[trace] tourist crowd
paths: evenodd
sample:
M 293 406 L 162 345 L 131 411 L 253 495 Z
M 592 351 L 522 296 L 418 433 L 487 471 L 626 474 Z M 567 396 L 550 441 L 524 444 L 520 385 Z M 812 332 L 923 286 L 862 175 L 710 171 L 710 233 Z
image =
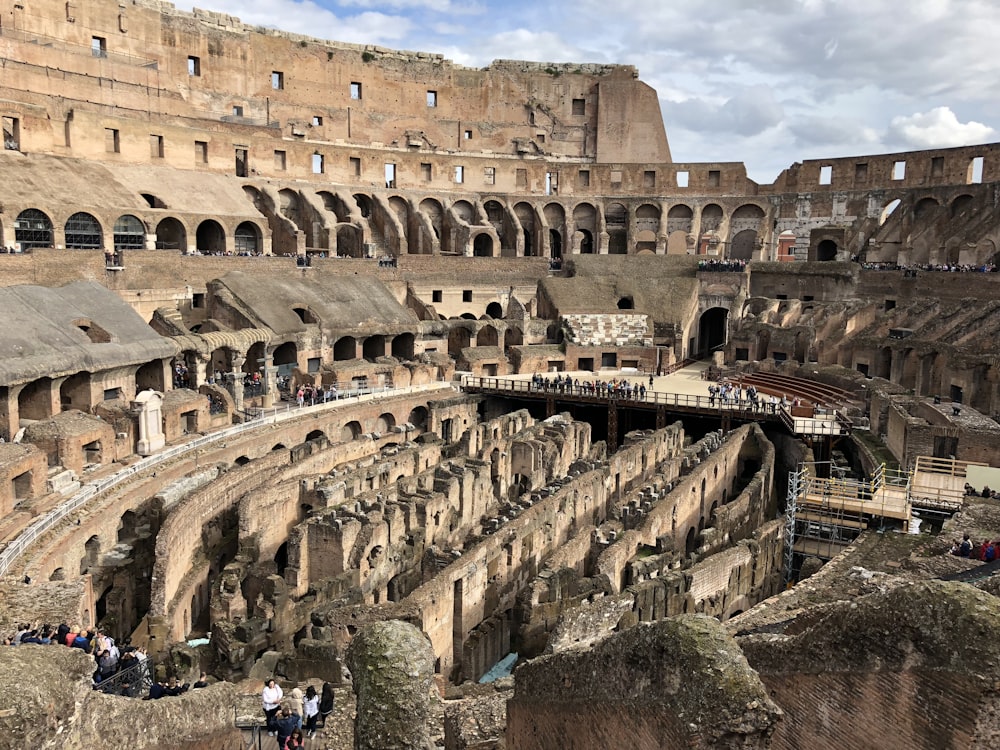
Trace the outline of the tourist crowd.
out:
M 902 271 L 915 275 L 917 271 L 934 272 L 986 273 L 997 272 L 998 268 L 995 263 L 987 263 L 979 265 L 969 264 L 901 264 L 893 262 L 865 262 L 861 264 L 864 270 L 889 271 Z
M 728 272 L 741 272 L 746 269 L 747 261 L 742 259 L 720 259 L 714 258 L 707 260 L 700 260 L 698 263 L 698 271 Z
M 261 693 L 261 701 L 269 736 L 275 736 L 278 747 L 282 750 L 296 750 L 304 745 L 303 728 L 307 737 L 314 737 L 318 726 L 325 726 L 328 716 L 334 711 L 334 695 L 332 685 L 325 681 L 320 695 L 311 684 L 304 693 L 297 687 L 293 688 L 286 697 L 281 688 L 273 678 L 266 681 Z
M 143 686 L 143 670 L 137 670 L 133 676 L 129 671 L 142 664 L 148 668 L 147 656 L 144 649 L 125 644 L 120 646 L 108 635 L 97 629 L 82 629 L 75 625 L 71 626 L 64 622 L 55 627 L 49 624 L 36 625 L 25 623 L 19 625 L 16 632 L 3 638 L 3 645 L 17 646 L 33 644 L 42 645 L 59 645 L 80 650 L 93 656 L 95 663 L 93 678 L 94 688 L 107 692 L 137 698 Z M 177 689 L 176 680 L 171 689 Z

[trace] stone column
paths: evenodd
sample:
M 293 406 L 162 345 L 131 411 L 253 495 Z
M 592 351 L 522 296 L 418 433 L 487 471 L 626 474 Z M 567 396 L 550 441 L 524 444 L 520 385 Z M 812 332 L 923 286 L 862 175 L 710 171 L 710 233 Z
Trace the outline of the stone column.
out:
M 379 750 L 396 749 L 429 750 L 434 747 L 429 735 L 429 696 L 434 676 L 434 653 L 426 636 L 417 627 L 401 621 L 385 621 L 366 626 L 355 636 L 347 650 L 346 661 L 352 673 L 357 702 L 354 750 Z
M 242 369 L 247 358 L 241 353 L 233 351 L 231 359 L 231 372 L 227 373 L 226 378 L 226 386 L 233 398 L 236 411 L 244 412 L 244 388 L 243 384 L 244 376 Z

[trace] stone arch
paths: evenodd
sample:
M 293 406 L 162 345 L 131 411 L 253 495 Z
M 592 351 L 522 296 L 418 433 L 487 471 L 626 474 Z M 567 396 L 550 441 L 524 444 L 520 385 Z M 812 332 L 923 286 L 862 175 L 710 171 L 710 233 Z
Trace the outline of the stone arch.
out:
M 749 229 L 744 229 L 735 235 L 731 243 L 729 257 L 734 259 L 745 260 L 752 260 L 754 252 L 757 248 L 757 231 Z
M 373 202 L 370 196 L 363 193 L 356 193 L 352 196 L 363 218 L 370 219 L 373 213 Z
M 136 372 L 135 379 L 136 389 L 137 393 L 148 389 L 161 392 L 166 390 L 166 386 L 163 362 L 159 360 L 154 360 L 139 367 Z
M 52 382 L 51 378 L 45 377 L 29 383 L 22 387 L 18 394 L 18 413 L 21 418 L 39 420 L 53 416 L 53 410 L 51 396 Z
M 721 206 L 714 203 L 706 205 L 702 210 L 701 215 L 701 233 L 698 250 L 699 254 L 708 254 L 710 250 L 714 251 L 720 240 L 719 233 L 723 219 L 723 211 Z
M 393 429 L 396 425 L 395 416 L 387 412 L 382 414 L 375 420 L 373 430 L 384 435 Z
M 345 336 L 336 340 L 333 347 L 333 357 L 334 361 L 342 361 L 357 359 L 357 342 L 355 338 L 351 336 Z
M 478 331 L 476 341 L 476 346 L 498 346 L 499 340 L 498 330 L 493 325 L 485 325 Z
M 820 241 L 817 246 L 816 251 L 816 260 L 822 262 L 836 261 L 837 259 L 839 248 L 835 240 L 827 238 Z
M 166 217 L 157 224 L 156 231 L 156 240 L 155 245 L 156 249 L 179 250 L 184 254 L 187 250 L 186 229 L 183 223 L 178 219 L 174 217 Z
M 438 200 L 431 198 L 426 198 L 420 202 L 419 209 L 427 218 L 435 235 L 436 239 L 441 240 L 443 229 L 443 219 L 444 213 L 442 205 Z
M 633 310 L 635 306 L 633 298 L 629 295 L 630 296 L 624 296 L 619 299 L 617 305 L 618 309 L 623 310 Z
M 524 244 L 524 256 L 529 257 L 542 255 L 542 245 L 538 233 L 538 224 L 534 207 L 525 202 L 519 202 L 514 207 L 514 212 L 522 229 Z
M 546 205 L 543 210 L 545 223 L 549 228 L 550 257 L 559 258 L 564 254 L 566 242 L 566 213 L 564 208 L 561 204 L 553 202 Z
M 520 328 L 508 328 L 505 334 L 504 341 L 504 349 L 506 350 L 514 346 L 518 346 L 523 345 L 523 334 Z
M 396 358 L 402 360 L 411 360 L 414 356 L 414 352 L 415 338 L 413 333 L 406 332 L 397 335 L 392 339 L 391 346 L 391 355 Z
M 584 202 L 575 206 L 573 212 L 573 219 L 576 231 L 573 239 L 574 251 L 584 255 L 597 252 L 594 239 L 597 232 L 597 213 L 595 208 L 592 204 Z
M 727 340 L 729 311 L 725 308 L 719 307 L 714 307 L 705 311 L 699 318 L 698 349 L 698 356 L 706 356 L 713 350 L 725 344 Z
M 364 254 L 362 235 L 360 228 L 351 224 L 339 224 L 335 227 L 337 255 L 343 257 L 361 258 Z
M 428 412 L 426 407 L 422 406 L 417 406 L 412 409 L 408 415 L 407 422 L 417 428 L 422 429 L 426 427 Z
M 323 439 L 327 439 L 327 434 L 323 431 L 318 429 L 314 429 L 308 433 L 305 437 L 305 441 L 309 441 Z
M 629 213 L 625 205 L 619 202 L 612 202 L 606 205 L 604 213 L 605 223 L 605 229 L 608 234 L 608 254 L 627 254 L 629 234 L 628 230 L 629 218 Z
M 968 194 L 962 194 L 953 199 L 950 206 L 950 213 L 953 218 L 956 217 L 970 208 L 974 202 L 973 196 Z
M 880 226 L 886 222 L 890 215 L 892 215 L 901 203 L 900 199 L 897 198 L 890 201 L 885 204 L 880 214 L 879 221 Z
M 685 538 L 685 556 L 692 556 L 696 550 L 696 529 L 693 525 L 688 531 Z
M 503 312 L 502 307 L 499 302 L 494 301 L 488 304 L 485 312 L 488 317 L 495 319 L 503 319 Z
M 257 255 L 262 252 L 262 234 L 261 230 L 256 223 L 249 221 L 244 221 L 237 226 L 235 230 L 234 237 L 235 243 L 234 250 L 237 255 L 243 255 L 248 256 Z
M 471 335 L 468 329 L 462 325 L 452 327 L 449 332 L 448 341 L 448 350 L 450 355 L 457 358 L 461 353 L 462 349 L 469 347 L 471 340 Z
M 76 212 L 69 217 L 64 225 L 65 245 L 66 249 L 100 249 L 103 245 L 103 231 L 99 222 L 92 214 L 84 212 Z
M 30 208 L 24 210 L 19 213 L 14 223 L 15 235 L 15 241 L 23 252 L 36 248 L 53 248 L 53 226 L 49 217 L 39 209 Z
M 918 201 L 914 207 L 914 219 L 921 219 L 926 218 L 936 210 L 940 208 L 939 202 L 933 197 L 926 196 Z
M 473 239 L 473 255 L 476 257 L 494 257 L 494 244 L 493 239 L 487 232 L 482 232 L 475 235 Z
M 343 425 L 340 436 L 341 436 L 341 441 L 350 441 L 359 438 L 363 431 L 360 423 L 356 420 L 352 420 Z
M 462 221 L 468 224 L 472 225 L 476 224 L 475 210 L 473 206 L 469 201 L 463 200 L 458 200 L 453 203 L 451 208 L 454 214 Z
M 210 255 L 226 253 L 226 242 L 225 231 L 220 223 L 212 219 L 206 219 L 199 224 L 196 231 L 196 246 L 199 252 Z
M 362 345 L 363 355 L 364 359 L 372 361 L 385 356 L 386 350 L 386 343 L 385 336 L 379 334 L 375 334 L 365 338 Z
M 292 370 L 298 366 L 298 354 L 295 342 L 285 342 L 276 347 L 272 356 L 273 365 L 278 368 L 278 373 L 282 375 L 290 375 Z
M 145 248 L 146 229 L 145 225 L 137 216 L 127 214 L 119 217 L 116 221 L 113 228 L 113 239 L 115 251 L 130 250 L 140 250 Z
M 80 568 L 80 576 L 86 573 L 92 568 L 98 566 L 101 550 L 101 542 L 98 535 L 93 535 L 84 543 L 84 555 L 81 559 Z
M 500 244 L 501 255 L 506 248 L 513 246 L 512 240 L 507 230 L 510 226 L 505 207 L 498 200 L 490 199 L 483 204 L 483 209 L 486 215 L 487 221 L 495 230 Z

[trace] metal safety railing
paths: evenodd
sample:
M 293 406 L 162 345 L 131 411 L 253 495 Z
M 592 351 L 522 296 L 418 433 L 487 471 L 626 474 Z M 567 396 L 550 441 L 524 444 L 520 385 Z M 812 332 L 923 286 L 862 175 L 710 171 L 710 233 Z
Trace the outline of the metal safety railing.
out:
M 87 484 L 65 502 L 37 519 L 6 546 L 0 554 L 0 577 L 5 576 L 17 558 L 21 556 L 30 545 L 63 520 L 92 500 L 134 476 L 151 469 L 167 461 L 240 434 L 302 416 L 304 412 L 316 413 L 344 405 L 345 401 L 358 403 L 379 398 L 403 395 L 441 388 L 445 384 L 437 382 L 431 384 L 393 388 L 359 388 L 340 395 L 336 400 L 299 407 L 294 402 L 261 410 L 260 416 L 252 421 L 226 428 L 165 449 L 153 455 L 143 458 L 124 469 L 110 476 Z

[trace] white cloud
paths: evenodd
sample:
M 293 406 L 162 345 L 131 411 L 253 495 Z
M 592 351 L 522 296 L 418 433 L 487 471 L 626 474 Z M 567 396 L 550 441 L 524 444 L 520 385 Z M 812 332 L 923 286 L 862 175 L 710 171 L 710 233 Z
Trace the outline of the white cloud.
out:
M 998 134 L 996 130 L 980 122 L 972 121 L 961 123 L 949 107 L 941 106 L 924 113 L 916 113 L 911 115 L 894 117 L 889 125 L 888 134 L 890 138 L 899 142 L 908 148 L 939 148 L 954 147 L 989 142 L 997 139 Z
M 704 98 L 694 97 L 678 102 L 665 101 L 665 112 L 669 123 L 675 123 L 692 130 L 699 130 L 748 136 L 755 135 L 780 123 L 784 116 L 782 105 L 777 102 L 771 89 L 763 85 L 745 87 L 735 93 L 732 97 L 720 103 Z

